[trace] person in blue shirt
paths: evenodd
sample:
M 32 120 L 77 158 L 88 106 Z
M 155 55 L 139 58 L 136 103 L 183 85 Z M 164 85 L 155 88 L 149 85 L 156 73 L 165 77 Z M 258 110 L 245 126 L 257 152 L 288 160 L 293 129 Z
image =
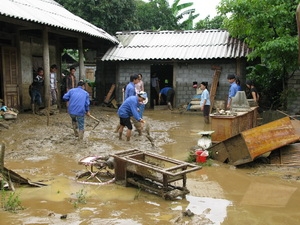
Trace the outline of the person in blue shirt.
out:
M 169 109 L 172 110 L 173 110 L 172 103 L 174 98 L 175 92 L 173 88 L 169 87 L 165 87 L 161 89 L 159 95 L 159 100 L 158 102 L 160 105 L 161 99 L 165 102 L 167 103 Z
M 81 81 L 79 81 L 77 87 L 75 88 L 70 89 L 67 93 L 64 94 L 63 99 L 63 100 L 68 101 L 68 112 L 71 118 L 72 122 L 72 124 L 75 136 L 80 140 L 83 140 L 84 130 L 85 115 L 90 116 L 89 108 L 90 102 L 89 98 L 89 94 L 85 89 L 85 82 Z
M 229 92 L 228 94 L 227 109 L 231 109 L 232 98 L 235 96 L 238 91 L 238 85 L 236 83 L 236 78 L 234 74 L 228 74 L 227 79 L 230 84 Z
M 207 125 L 209 122 L 210 104 L 210 95 L 208 90 L 207 89 L 208 83 L 206 82 L 201 82 L 200 87 L 201 91 L 202 89 L 200 105 L 201 111 L 203 111 L 204 121 Z
M 130 83 L 127 84 L 125 92 L 124 100 L 125 100 L 129 97 L 132 96 L 136 96 L 137 93 L 136 92 L 135 84 L 137 84 L 140 80 L 139 81 L 139 76 L 137 74 L 130 76 Z
M 119 140 L 122 140 L 122 136 L 124 127 L 128 127 L 126 135 L 127 141 L 130 141 L 131 133 L 133 127 L 130 118 L 131 117 L 133 116 L 138 122 L 144 123 L 144 121 L 141 116 L 138 110 L 139 104 L 143 104 L 143 103 L 147 98 L 147 94 L 148 93 L 144 92 L 141 94 L 136 95 L 138 96 L 131 96 L 126 99 L 122 104 L 118 110 L 117 113 L 120 119 L 120 127 L 118 131 L 119 133 Z

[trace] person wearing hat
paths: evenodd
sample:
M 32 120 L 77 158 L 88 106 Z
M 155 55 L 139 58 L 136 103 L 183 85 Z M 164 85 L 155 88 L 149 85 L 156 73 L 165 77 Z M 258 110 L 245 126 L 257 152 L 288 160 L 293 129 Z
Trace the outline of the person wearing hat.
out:
M 259 99 L 259 95 L 257 90 L 252 80 L 247 80 L 246 83 L 246 85 L 249 91 L 248 93 L 250 93 L 247 96 L 248 99 L 253 99 L 256 104 L 258 103 Z
M 227 109 L 230 109 L 231 108 L 232 98 L 235 96 L 238 91 L 238 89 L 239 89 L 237 84 L 236 83 L 236 78 L 234 74 L 228 74 L 227 79 L 230 84 L 229 92 L 228 97 L 227 105 Z
M 210 104 L 210 98 L 209 91 L 207 89 L 208 83 L 206 82 L 201 82 L 200 87 L 200 88 L 202 91 L 201 95 L 200 108 L 202 112 L 203 110 L 204 121 L 207 125 L 209 122 Z
M 78 137 L 79 140 L 82 140 L 84 135 L 85 115 L 90 116 L 89 108 L 90 102 L 89 98 L 89 94 L 85 89 L 85 82 L 81 80 L 80 80 L 76 88 L 71 88 L 68 92 L 64 94 L 63 99 L 64 100 L 68 102 L 68 112 L 71 118 L 75 137 Z
M 144 121 L 138 111 L 139 104 L 144 104 L 144 102 L 148 100 L 147 93 L 145 92 L 141 92 L 143 93 L 140 93 L 136 96 L 131 96 L 126 99 L 119 108 L 117 112 L 118 115 L 120 119 L 120 127 L 118 131 L 119 133 L 119 140 L 122 140 L 122 136 L 124 127 L 128 127 L 126 134 L 127 141 L 130 141 L 131 133 L 133 127 L 130 118 L 132 115 L 139 123 L 144 123 Z M 140 128 L 138 129 L 139 135 L 141 135 L 141 130 Z

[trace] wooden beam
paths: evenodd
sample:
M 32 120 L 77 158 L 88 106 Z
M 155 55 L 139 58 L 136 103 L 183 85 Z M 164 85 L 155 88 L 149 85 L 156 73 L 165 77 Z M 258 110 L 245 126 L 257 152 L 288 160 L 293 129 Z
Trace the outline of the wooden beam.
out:
M 83 45 L 82 38 L 78 38 L 78 42 L 79 58 L 79 80 L 84 79 L 85 79 L 84 68 L 84 54 Z
M 45 96 L 45 105 L 46 105 L 48 109 L 47 122 L 47 126 L 49 126 L 49 119 L 50 101 L 50 65 L 49 48 L 48 31 L 48 27 L 46 26 L 44 26 L 43 33 L 43 52 L 44 70 L 44 78 Z

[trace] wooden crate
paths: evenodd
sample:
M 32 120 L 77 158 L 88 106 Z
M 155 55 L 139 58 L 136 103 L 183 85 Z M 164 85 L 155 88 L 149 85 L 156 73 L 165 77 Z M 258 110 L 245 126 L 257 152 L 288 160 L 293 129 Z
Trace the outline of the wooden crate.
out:
M 252 107 L 250 111 L 244 112 L 238 112 L 236 116 L 218 115 L 210 114 L 211 124 L 211 128 L 214 132 L 212 135 L 212 141 L 215 142 L 220 142 L 236 135 L 243 131 L 256 127 L 257 123 L 257 107 Z

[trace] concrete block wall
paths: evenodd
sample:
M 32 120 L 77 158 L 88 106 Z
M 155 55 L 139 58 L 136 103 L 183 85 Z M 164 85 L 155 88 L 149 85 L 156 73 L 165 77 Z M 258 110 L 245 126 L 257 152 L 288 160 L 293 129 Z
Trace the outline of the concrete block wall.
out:
M 233 59 L 230 63 L 229 60 L 227 63 L 222 61 L 222 63 L 215 61 L 208 61 L 205 63 L 187 63 L 182 65 L 178 64 L 176 78 L 176 89 L 175 87 L 176 95 L 176 105 L 178 106 L 183 105 L 189 103 L 192 98 L 196 93 L 196 90 L 192 86 L 194 81 L 198 81 L 198 85 L 203 81 L 208 82 L 208 90 L 210 90 L 211 86 L 213 80 L 214 70 L 211 69 L 212 65 L 217 65 L 222 67 L 222 71 L 219 80 L 219 84 L 217 88 L 217 91 L 215 100 L 227 100 L 228 92 L 229 88 L 229 84 L 227 80 L 227 73 L 236 73 L 236 66 Z
M 222 66 L 222 71 L 220 76 L 219 83 L 215 100 L 227 100 L 228 92 L 229 88 L 229 84 L 227 80 L 227 74 L 232 73 L 236 74 L 236 60 L 205 60 L 207 61 L 179 62 L 175 62 L 173 65 L 173 86 L 175 90 L 175 102 L 174 106 L 178 107 L 182 105 L 188 104 L 192 98 L 196 94 L 196 90 L 192 86 L 194 81 L 197 81 L 199 85 L 203 80 L 209 83 L 208 89 L 210 90 L 214 73 L 214 70 L 212 70 L 212 65 Z M 119 63 L 116 80 L 116 98 L 119 104 L 122 102 L 122 88 L 128 83 L 130 79 L 130 75 L 141 73 L 143 75 L 143 79 L 146 92 L 150 94 L 150 76 L 151 62 L 123 62 Z
M 129 62 L 125 63 L 120 63 L 119 66 L 117 73 L 118 73 L 117 77 L 116 88 L 116 99 L 118 103 L 122 103 L 123 94 L 122 92 L 122 88 L 126 85 L 127 85 L 130 80 L 130 76 L 136 74 L 142 74 L 143 78 L 144 86 L 146 92 L 150 95 L 150 67 L 149 63 L 138 62 Z

